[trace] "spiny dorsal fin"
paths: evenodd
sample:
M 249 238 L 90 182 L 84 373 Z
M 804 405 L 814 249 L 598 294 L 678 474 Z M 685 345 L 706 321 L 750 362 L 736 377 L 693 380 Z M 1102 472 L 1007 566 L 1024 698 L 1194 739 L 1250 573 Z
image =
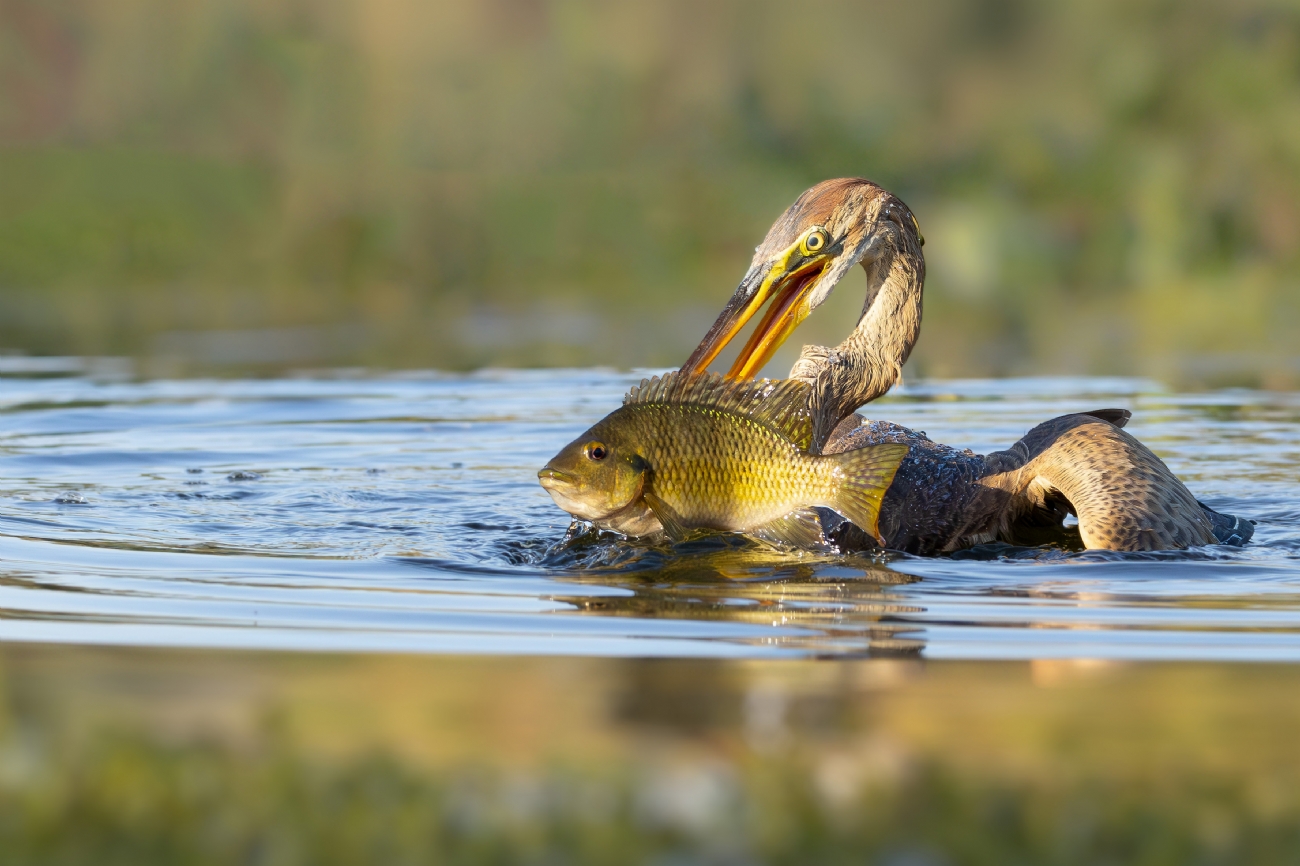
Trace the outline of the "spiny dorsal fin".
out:
M 624 406 L 648 404 L 686 404 L 717 409 L 742 415 L 767 426 L 789 439 L 800 449 L 806 450 L 811 446 L 812 420 L 809 408 L 810 387 L 800 380 L 731 380 L 714 373 L 689 374 L 677 371 L 642 381 L 639 386 L 633 387 L 624 398 Z

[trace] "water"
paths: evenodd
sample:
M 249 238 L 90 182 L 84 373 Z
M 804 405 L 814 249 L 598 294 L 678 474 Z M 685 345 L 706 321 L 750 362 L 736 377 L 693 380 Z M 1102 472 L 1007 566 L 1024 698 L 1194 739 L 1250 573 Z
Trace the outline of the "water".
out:
M 1300 395 L 1237 390 L 1181 395 L 1132 379 L 1034 379 L 913 383 L 873 406 L 871 414 L 923 430 L 938 441 L 982 451 L 1004 448 L 1039 421 L 1065 412 L 1115 406 L 1134 410 L 1129 429 L 1154 448 L 1204 502 L 1259 521 L 1251 546 L 1143 555 L 1032 549 L 977 558 L 795 556 L 724 538 L 666 548 L 585 536 L 565 541 L 569 522 L 536 483 L 535 472 L 559 447 L 612 408 L 640 375 L 597 370 L 491 371 L 477 374 L 325 375 L 264 380 L 136 381 L 110 363 L 0 358 L 0 639 L 70 643 L 359 651 L 733 657 L 912 655 L 935 658 L 1058 658 L 1300 661 Z

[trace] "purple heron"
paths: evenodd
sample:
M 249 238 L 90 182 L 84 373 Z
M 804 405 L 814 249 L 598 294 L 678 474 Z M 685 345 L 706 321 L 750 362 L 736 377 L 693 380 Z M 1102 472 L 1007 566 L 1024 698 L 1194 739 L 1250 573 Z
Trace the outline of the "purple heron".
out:
M 1156 455 L 1122 428 L 1131 413 L 1117 409 L 1061 416 L 1035 427 L 1009 449 L 981 456 L 933 442 L 922 433 L 855 414 L 860 407 L 886 393 L 895 383 L 920 333 L 925 266 L 922 236 L 915 216 L 900 199 L 868 180 L 834 178 L 808 189 L 778 218 L 755 253 L 752 264 L 720 315 L 682 368 L 686 372 L 703 372 L 764 305 L 770 305 L 727 375 L 734 378 L 753 378 L 810 312 L 824 302 L 850 268 L 861 264 L 868 278 L 864 309 L 852 333 L 836 347 L 805 346 L 789 375 L 810 385 L 814 451 L 833 453 L 892 441 L 912 446 L 881 506 L 879 529 L 886 548 L 924 554 L 946 552 L 993 540 L 1020 544 L 1061 528 L 1068 513 L 1076 514 L 1085 548 L 1131 551 L 1178 549 L 1217 542 L 1243 544 L 1254 534 L 1251 521 L 1217 513 L 1200 503 Z M 834 536 L 847 544 L 869 542 L 849 524 L 839 525 Z

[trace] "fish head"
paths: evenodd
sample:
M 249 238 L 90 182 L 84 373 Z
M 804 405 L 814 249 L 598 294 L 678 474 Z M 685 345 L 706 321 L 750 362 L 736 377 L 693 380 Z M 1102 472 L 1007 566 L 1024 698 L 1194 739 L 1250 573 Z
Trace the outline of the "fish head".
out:
M 580 519 L 596 522 L 607 522 L 634 506 L 641 500 L 648 468 L 644 458 L 632 447 L 620 441 L 615 431 L 604 425 L 597 425 L 561 450 L 538 474 L 539 480 L 560 508 Z

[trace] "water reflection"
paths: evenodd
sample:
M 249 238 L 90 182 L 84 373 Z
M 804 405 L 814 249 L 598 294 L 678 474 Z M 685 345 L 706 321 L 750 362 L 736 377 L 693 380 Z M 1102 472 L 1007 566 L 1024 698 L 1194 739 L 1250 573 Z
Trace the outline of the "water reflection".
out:
M 362 376 L 355 374 L 249 381 L 139 381 L 85 367 L 46 367 L 6 378 L 0 403 L 0 637 L 12 640 L 208 646 L 630 656 L 845 656 L 895 654 L 940 657 L 1300 659 L 1300 397 L 1242 391 L 1178 396 L 1144 381 L 1077 379 L 916 383 L 872 407 L 878 413 L 951 444 L 983 451 L 1004 447 L 1045 417 L 1109 404 L 1134 410 L 1133 427 L 1210 506 L 1260 521 L 1250 546 L 1148 554 L 1080 552 L 1067 536 L 1033 548 L 988 545 L 945 558 L 794 555 L 735 538 L 703 537 L 673 547 L 569 532 L 570 522 L 536 483 L 535 470 L 563 443 L 605 413 L 642 374 L 584 370 Z
M 627 596 L 556 594 L 554 599 L 571 604 L 581 613 L 602 616 L 738 622 L 777 629 L 774 635 L 758 639 L 756 643 L 813 654 L 860 655 L 917 655 L 923 647 L 916 624 L 908 618 L 925 610 L 890 594 L 888 588 L 917 582 L 920 578 L 889 569 L 887 556 L 786 553 L 738 536 L 715 534 L 676 544 L 631 541 L 595 531 L 580 531 L 547 553 L 543 565 L 579 575 L 558 578 L 559 582 L 628 590 Z

